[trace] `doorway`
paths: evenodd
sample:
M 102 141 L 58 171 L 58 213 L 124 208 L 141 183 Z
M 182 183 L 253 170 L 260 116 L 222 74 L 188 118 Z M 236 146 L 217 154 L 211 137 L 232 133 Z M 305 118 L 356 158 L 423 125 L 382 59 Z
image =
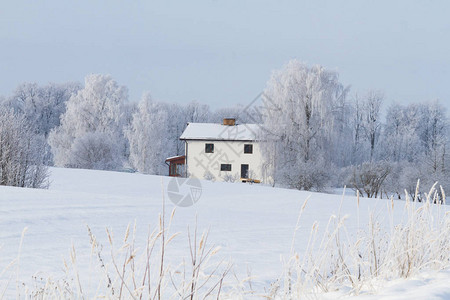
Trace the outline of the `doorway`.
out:
M 249 165 L 247 164 L 241 164 L 241 178 L 248 178 L 248 173 Z

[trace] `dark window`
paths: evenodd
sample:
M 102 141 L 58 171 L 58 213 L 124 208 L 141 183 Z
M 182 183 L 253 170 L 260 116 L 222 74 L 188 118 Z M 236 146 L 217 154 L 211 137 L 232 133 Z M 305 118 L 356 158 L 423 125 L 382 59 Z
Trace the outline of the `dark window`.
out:
M 205 152 L 208 153 L 214 153 L 214 144 L 205 144 Z
M 248 178 L 248 173 L 249 165 L 247 164 L 241 164 L 241 178 Z
M 244 153 L 249 153 L 249 154 L 253 153 L 253 145 L 251 144 L 244 144 Z
M 221 171 L 231 171 L 231 164 L 221 164 Z

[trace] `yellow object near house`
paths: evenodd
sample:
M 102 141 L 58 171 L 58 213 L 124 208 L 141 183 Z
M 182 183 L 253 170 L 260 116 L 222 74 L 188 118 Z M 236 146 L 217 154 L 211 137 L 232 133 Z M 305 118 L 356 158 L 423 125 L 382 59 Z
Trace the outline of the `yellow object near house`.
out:
M 245 178 L 240 178 L 241 182 L 245 183 L 249 182 L 247 183 L 260 183 L 261 181 L 257 179 Z

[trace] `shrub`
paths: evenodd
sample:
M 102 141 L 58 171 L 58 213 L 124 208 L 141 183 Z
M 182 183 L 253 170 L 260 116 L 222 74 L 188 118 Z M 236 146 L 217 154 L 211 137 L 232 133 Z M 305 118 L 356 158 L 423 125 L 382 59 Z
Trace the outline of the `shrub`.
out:
M 334 172 L 334 167 L 330 164 L 326 164 L 324 159 L 317 159 L 316 161 L 302 162 L 297 162 L 298 169 L 294 171 L 287 167 L 284 168 L 280 173 L 281 178 L 280 182 L 286 183 L 289 188 L 293 188 L 301 190 L 312 190 L 316 191 L 321 192 L 325 191 L 329 185 Z
M 369 198 L 381 196 L 381 193 L 384 181 L 391 171 L 391 167 L 389 163 L 383 162 L 366 162 L 358 166 L 354 166 L 348 179 L 348 185 L 356 191 L 358 191 L 361 195 L 365 195 Z
M 204 175 L 204 179 L 210 181 L 215 181 L 216 179 L 214 175 L 209 171 L 207 171 L 209 170 L 205 171 Z
M 68 166 L 76 168 L 107 170 L 116 170 L 121 167 L 122 163 L 120 153 L 117 146 L 107 134 L 96 132 L 90 132 L 76 139 L 72 147 L 71 156 L 68 162 Z
M 17 114 L 12 111 L 5 108 L 0 108 L 0 185 L 37 188 L 42 188 L 48 186 L 48 169 L 43 163 L 45 155 L 46 144 L 45 139 L 41 136 L 35 135 L 23 115 Z
M 233 174 L 235 175 L 229 174 L 229 172 L 226 172 L 222 177 L 224 181 L 224 182 L 228 182 L 233 183 L 239 181 L 240 176 L 239 175 L 238 173 Z

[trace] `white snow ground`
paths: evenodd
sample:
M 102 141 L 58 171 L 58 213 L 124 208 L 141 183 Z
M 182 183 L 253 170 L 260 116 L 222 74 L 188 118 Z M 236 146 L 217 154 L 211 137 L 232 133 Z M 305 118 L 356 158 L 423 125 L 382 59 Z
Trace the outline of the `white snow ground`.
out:
M 71 169 L 51 168 L 51 187 L 47 190 L 26 189 L 0 186 L 0 274 L 6 265 L 17 257 L 22 229 L 28 227 L 20 254 L 19 275 L 20 280 L 32 285 L 32 275 L 61 277 L 63 267 L 62 258 L 68 258 L 72 242 L 80 255 L 88 256 L 90 248 L 86 225 L 89 225 L 101 242 L 106 243 L 105 227 L 111 228 L 117 238 L 122 238 L 128 224 L 136 220 L 138 231 L 137 240 L 146 241 L 148 226 L 156 226 L 162 203 L 162 189 L 166 189 L 170 178 L 138 174 Z M 296 249 L 301 253 L 306 246 L 312 224 L 316 221 L 324 228 L 331 214 L 339 213 L 342 196 L 314 193 L 238 183 L 218 183 L 202 181 L 202 196 L 195 205 L 185 208 L 177 208 L 171 231 L 183 233 L 174 242 L 169 257 L 188 256 L 187 226 L 194 227 L 197 218 L 199 232 L 210 228 L 209 243 L 222 246 L 220 255 L 233 261 L 235 271 L 241 278 L 246 277 L 249 270 L 254 278 L 254 287 L 261 291 L 282 274 L 281 259 L 289 254 L 298 214 L 306 198 L 311 196 L 301 220 L 300 228 L 296 236 Z M 424 273 L 409 280 L 398 280 L 381 284 L 377 295 L 359 295 L 360 299 L 450 299 L 450 271 Z M 384 200 L 365 199 L 361 197 L 359 217 L 361 223 L 367 221 L 370 210 L 377 209 L 379 220 L 387 219 L 386 208 L 388 203 Z M 346 196 L 342 203 L 341 214 L 348 214 L 347 228 L 351 233 L 357 230 L 357 207 L 355 197 Z M 395 201 L 395 218 L 401 218 L 404 201 Z M 322 296 L 328 299 L 346 297 L 343 291 Z M 9 272 L 0 276 L 0 290 L 5 286 Z M 166 194 L 166 208 L 169 214 L 173 207 Z M 16 282 L 14 277 L 8 291 L 14 293 Z

